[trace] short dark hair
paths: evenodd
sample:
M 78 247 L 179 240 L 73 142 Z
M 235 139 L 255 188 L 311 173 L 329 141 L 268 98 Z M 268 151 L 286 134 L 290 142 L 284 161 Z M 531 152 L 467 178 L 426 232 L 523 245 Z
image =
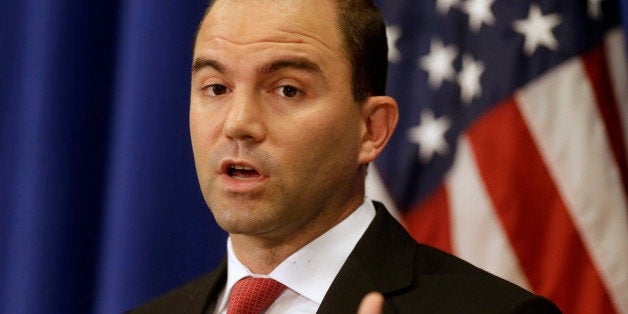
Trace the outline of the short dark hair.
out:
M 343 41 L 345 52 L 352 67 L 352 92 L 355 101 L 361 102 L 370 96 L 385 95 L 388 63 L 388 50 L 385 24 L 380 12 L 371 0 L 336 0 L 338 11 L 338 25 Z
M 385 24 L 380 12 L 372 0 L 334 0 L 337 6 L 337 23 L 343 43 L 346 57 L 352 66 L 352 94 L 355 101 L 361 103 L 370 96 L 379 96 L 385 94 L 388 63 L 388 49 Z M 195 35 L 195 41 L 202 22 L 210 11 L 213 4 L 217 0 L 211 0 Z

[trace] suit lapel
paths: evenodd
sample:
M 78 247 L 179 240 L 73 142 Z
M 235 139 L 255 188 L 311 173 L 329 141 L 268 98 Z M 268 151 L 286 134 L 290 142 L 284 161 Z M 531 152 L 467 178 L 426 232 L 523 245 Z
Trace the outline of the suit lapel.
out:
M 373 221 L 352 252 L 336 277 L 321 304 L 318 313 L 355 313 L 364 295 L 372 291 L 378 291 L 388 298 L 396 295 L 411 285 L 414 276 L 413 267 L 416 250 L 414 242 L 407 234 L 401 225 L 392 217 L 381 203 L 375 202 L 377 214 Z M 391 303 L 386 303 L 384 309 L 384 313 L 394 313 Z
M 360 301 L 366 293 L 373 291 L 377 291 L 377 287 L 372 282 L 362 264 L 356 259 L 349 258 L 335 279 L 323 300 L 319 308 L 318 313 L 355 313 Z
M 209 274 L 201 282 L 193 292 L 188 295 L 188 307 L 181 313 L 188 313 L 192 314 L 203 313 L 209 313 L 215 306 L 218 297 L 225 285 L 227 276 L 227 264 L 225 259 L 218 268 Z

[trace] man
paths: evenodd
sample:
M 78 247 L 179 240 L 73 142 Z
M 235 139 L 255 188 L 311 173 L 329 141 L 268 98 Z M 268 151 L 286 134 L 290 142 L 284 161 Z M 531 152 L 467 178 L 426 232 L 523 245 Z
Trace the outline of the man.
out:
M 260 308 L 270 313 L 355 313 L 367 292 L 379 292 L 365 299 L 362 310 L 376 312 L 423 313 L 558 313 L 551 302 L 486 273 L 450 255 L 415 243 L 382 205 L 364 198 L 364 182 L 368 166 L 384 148 L 396 126 L 398 114 L 396 101 L 384 95 L 387 61 L 385 29 L 381 16 L 372 3 L 366 0 L 216 0 L 209 9 L 200 26 L 195 43 L 191 87 L 190 128 L 197 173 L 204 198 L 219 225 L 229 233 L 227 260 L 215 271 L 138 309 L 136 313 L 234 313 L 240 298 L 239 292 L 255 285 L 269 285 L 274 295 Z

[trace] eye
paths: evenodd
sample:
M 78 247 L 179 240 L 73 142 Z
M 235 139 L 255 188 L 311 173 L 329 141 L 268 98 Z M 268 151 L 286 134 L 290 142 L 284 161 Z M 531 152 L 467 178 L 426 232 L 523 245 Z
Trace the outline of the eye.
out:
M 275 92 L 279 95 L 283 97 L 292 98 L 297 96 L 302 93 L 301 92 L 300 90 L 295 87 L 289 85 L 285 85 L 279 87 L 275 89 Z
M 226 94 L 228 92 L 228 88 L 226 86 L 219 84 L 214 84 L 206 86 L 203 88 L 204 92 L 210 96 L 218 96 Z

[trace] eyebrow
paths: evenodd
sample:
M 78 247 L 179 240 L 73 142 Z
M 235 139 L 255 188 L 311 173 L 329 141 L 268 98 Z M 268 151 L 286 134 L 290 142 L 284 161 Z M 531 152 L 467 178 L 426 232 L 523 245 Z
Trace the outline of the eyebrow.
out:
M 259 74 L 264 75 L 270 74 L 286 68 L 288 68 L 300 70 L 304 70 L 325 79 L 325 78 L 321 69 L 317 64 L 305 58 L 296 57 L 294 58 L 280 59 L 261 66 L 258 71 Z
M 287 68 L 302 70 L 309 72 L 326 80 L 320 67 L 315 63 L 306 58 L 295 57 L 291 58 L 279 59 L 270 63 L 262 65 L 258 68 L 258 75 L 267 75 L 278 71 Z M 192 67 L 192 75 L 204 68 L 212 68 L 222 74 L 227 73 L 226 67 L 218 61 L 211 59 L 199 58 L 194 61 Z
M 200 59 L 195 59 L 192 66 L 192 74 L 194 74 L 204 68 L 212 68 L 219 72 L 219 73 L 223 74 L 227 71 L 226 70 L 225 66 L 215 60 L 199 58 Z

